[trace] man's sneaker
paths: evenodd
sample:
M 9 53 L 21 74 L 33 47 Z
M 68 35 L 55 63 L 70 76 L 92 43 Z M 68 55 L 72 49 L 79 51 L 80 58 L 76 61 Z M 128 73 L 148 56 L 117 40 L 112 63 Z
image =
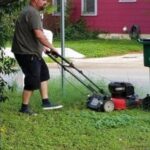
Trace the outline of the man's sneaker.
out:
M 28 115 L 37 116 L 37 113 L 36 113 L 32 111 L 28 108 L 29 109 L 22 110 L 24 109 L 20 109 L 19 112 L 23 113 Z
M 49 110 L 60 109 L 64 106 L 60 105 L 56 105 L 52 104 L 48 101 L 49 102 L 45 103 L 42 104 L 43 110 Z

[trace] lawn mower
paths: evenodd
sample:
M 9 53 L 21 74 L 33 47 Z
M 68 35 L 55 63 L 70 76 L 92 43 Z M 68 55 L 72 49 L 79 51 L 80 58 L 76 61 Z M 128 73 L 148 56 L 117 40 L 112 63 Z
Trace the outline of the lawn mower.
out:
M 99 88 L 95 83 L 80 70 L 74 66 L 74 64 L 70 62 L 59 54 L 55 55 L 50 53 L 51 52 L 46 52 L 47 55 L 54 61 L 61 66 L 61 67 L 75 78 L 89 90 L 93 94 L 91 94 L 88 96 L 86 104 L 87 108 L 89 108 L 93 110 L 100 111 L 110 112 L 114 110 L 126 109 L 127 108 L 132 105 L 132 106 L 136 106 L 140 104 L 139 103 L 137 96 L 134 95 L 134 88 L 131 84 L 123 83 L 119 84 L 119 82 L 113 82 L 109 84 L 109 88 L 111 95 L 112 96 L 110 96 L 104 92 L 104 90 Z M 68 68 L 71 68 L 75 70 L 85 78 L 90 84 L 89 84 L 82 80 Z M 66 64 L 63 64 L 57 60 L 57 58 L 61 58 L 65 63 Z

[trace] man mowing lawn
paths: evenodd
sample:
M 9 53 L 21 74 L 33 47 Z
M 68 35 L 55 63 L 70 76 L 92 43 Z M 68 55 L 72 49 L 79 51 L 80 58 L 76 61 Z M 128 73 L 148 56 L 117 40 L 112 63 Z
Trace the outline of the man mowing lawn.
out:
M 62 108 L 62 105 L 52 105 L 48 97 L 48 86 L 49 72 L 45 62 L 42 57 L 42 51 L 50 51 L 53 55 L 57 55 L 57 52 L 54 46 L 50 43 L 46 37 L 43 32 L 42 24 L 40 15 L 40 11 L 44 9 L 47 3 L 47 0 L 30 0 L 29 5 L 24 8 L 19 17 L 16 23 L 16 26 L 13 40 L 12 49 L 13 54 L 14 53 L 15 57 L 25 76 L 24 81 L 24 89 L 22 95 L 22 105 L 20 111 L 20 112 L 25 113 L 30 115 L 35 113 L 32 112 L 29 108 L 29 102 L 32 95 L 33 91 L 39 89 L 41 95 L 42 101 L 42 106 L 44 110 L 57 109 Z

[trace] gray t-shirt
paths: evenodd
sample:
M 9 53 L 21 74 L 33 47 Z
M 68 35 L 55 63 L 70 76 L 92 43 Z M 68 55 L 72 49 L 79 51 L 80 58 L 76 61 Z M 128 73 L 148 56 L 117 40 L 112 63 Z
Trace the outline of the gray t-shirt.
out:
M 12 48 L 12 52 L 16 54 L 34 54 L 38 56 L 39 57 L 41 57 L 42 52 L 43 48 L 43 46 L 35 36 L 34 32 L 32 31 L 35 29 L 43 29 L 42 24 L 41 18 L 40 16 L 40 12 L 36 9 L 33 7 L 29 5 L 30 6 L 25 7 L 23 11 L 21 13 L 16 23 L 15 31 L 13 41 Z

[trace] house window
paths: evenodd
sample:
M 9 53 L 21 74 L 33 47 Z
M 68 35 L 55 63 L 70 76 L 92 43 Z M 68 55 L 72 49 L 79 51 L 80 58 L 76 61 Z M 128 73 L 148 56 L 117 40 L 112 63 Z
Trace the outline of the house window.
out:
M 136 2 L 138 0 L 119 0 L 119 2 Z
M 81 7 L 81 12 L 83 16 L 96 16 L 97 14 L 97 0 L 82 0 Z
M 54 0 L 52 1 L 53 3 L 54 8 L 55 6 L 55 10 L 53 14 L 53 15 L 57 15 L 55 16 L 60 15 L 61 11 L 61 0 Z M 68 0 L 64 0 L 65 5 L 66 5 L 66 1 Z

